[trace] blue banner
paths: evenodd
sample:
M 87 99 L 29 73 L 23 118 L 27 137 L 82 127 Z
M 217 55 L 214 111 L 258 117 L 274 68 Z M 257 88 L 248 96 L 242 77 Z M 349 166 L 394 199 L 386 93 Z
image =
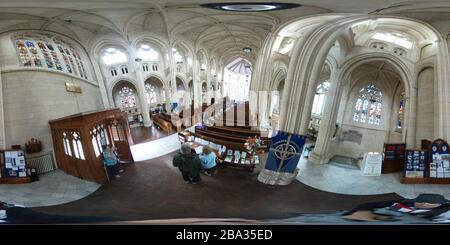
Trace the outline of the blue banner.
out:
M 293 134 L 281 131 L 278 131 L 276 135 L 271 138 L 271 145 L 268 158 L 265 167 L 268 170 L 280 172 L 285 172 L 294 173 L 301 156 L 306 140 L 306 136 Z

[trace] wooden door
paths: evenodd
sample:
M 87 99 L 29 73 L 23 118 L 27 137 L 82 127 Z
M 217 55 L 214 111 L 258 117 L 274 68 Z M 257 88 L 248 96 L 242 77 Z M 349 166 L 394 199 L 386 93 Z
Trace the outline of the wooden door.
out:
M 109 121 L 108 126 L 110 134 L 110 139 L 113 144 L 117 149 L 117 152 L 121 161 L 130 162 L 134 162 L 134 161 L 130 148 L 130 144 L 128 139 L 126 130 L 128 125 L 122 120 L 115 119 Z

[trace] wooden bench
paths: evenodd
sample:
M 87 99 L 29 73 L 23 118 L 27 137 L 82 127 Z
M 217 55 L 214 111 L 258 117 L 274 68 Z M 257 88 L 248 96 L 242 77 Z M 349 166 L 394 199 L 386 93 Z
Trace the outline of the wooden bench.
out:
M 173 126 L 171 122 L 163 119 L 160 115 L 154 115 L 153 117 L 153 121 L 155 125 L 168 134 L 168 135 L 173 133 Z
M 225 142 L 232 143 L 234 144 L 232 145 L 240 145 L 244 148 L 245 148 L 245 144 L 249 136 L 245 135 L 240 134 L 242 133 L 229 131 L 228 132 L 224 132 L 210 131 L 206 128 L 204 129 L 200 127 L 196 127 L 195 129 L 195 133 L 201 137 L 206 137 L 209 139 L 214 139 Z M 261 137 L 262 145 L 263 145 L 262 150 L 267 151 L 270 144 L 270 139 L 266 137 Z M 249 137 L 253 137 L 255 136 L 251 136 Z
M 206 129 L 209 131 L 223 133 L 240 135 L 244 137 L 253 137 L 257 136 L 262 138 L 266 137 L 268 133 L 257 130 L 253 130 L 249 128 L 232 127 L 212 126 L 206 126 Z
M 206 134 L 212 137 L 218 137 L 229 140 L 233 140 L 239 142 L 246 143 L 248 137 L 254 137 L 256 136 L 260 138 L 262 142 L 262 144 L 266 145 L 270 144 L 270 139 L 267 137 L 261 137 L 261 133 L 256 131 L 253 132 L 249 131 L 242 132 L 238 131 L 233 131 L 233 129 L 228 130 L 224 129 L 220 129 L 218 130 L 207 127 L 204 129 L 200 127 L 196 127 L 196 132 L 202 134 Z

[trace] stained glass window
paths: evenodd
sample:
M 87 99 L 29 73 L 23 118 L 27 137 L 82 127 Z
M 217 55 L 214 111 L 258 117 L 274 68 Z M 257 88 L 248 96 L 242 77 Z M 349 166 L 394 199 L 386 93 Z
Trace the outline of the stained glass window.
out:
M 16 45 L 18 49 L 19 53 L 19 57 L 21 62 L 23 66 L 32 66 L 32 63 L 29 52 L 26 46 L 25 45 L 25 40 L 21 39 L 17 39 L 19 40 L 16 40 Z
M 145 86 L 147 101 L 148 104 L 155 103 L 157 102 L 157 97 L 156 90 L 155 86 L 152 85 L 148 83 L 146 83 Z
M 372 125 L 380 125 L 381 113 L 382 93 L 375 85 L 371 84 L 363 88 L 359 91 L 359 95 L 355 103 L 353 118 L 354 122 L 371 124 Z
M 403 92 L 400 94 L 399 108 L 398 112 L 398 116 L 396 128 L 397 131 L 401 131 L 403 126 L 404 120 L 405 103 L 406 103 L 405 95 L 405 91 L 401 91 Z
M 330 82 L 326 81 L 325 81 L 318 85 L 318 86 L 316 89 L 316 91 L 313 103 L 312 112 L 313 114 L 317 115 L 321 115 L 323 111 L 323 106 L 324 108 L 326 94 L 328 91 L 330 84 Z
M 16 39 L 15 43 L 19 53 L 19 58 L 21 65 L 25 66 L 44 67 L 50 69 L 54 69 L 77 75 L 83 78 L 87 79 L 87 74 L 83 62 L 79 53 L 77 50 L 64 42 L 60 40 L 54 40 L 49 36 L 35 34 L 37 35 L 30 37 L 25 37 L 21 36 Z
M 43 54 L 45 62 L 48 68 L 54 68 L 54 64 L 51 56 L 49 51 L 48 51 L 47 47 L 44 42 L 45 41 L 40 40 L 36 42 L 38 43 L 37 44 L 40 49 L 42 54 Z
M 38 51 L 33 41 L 29 40 L 26 40 L 25 42 L 27 47 L 31 54 L 31 58 L 34 63 L 34 65 L 38 67 L 43 67 L 42 62 L 39 57 Z
M 53 45 L 52 43 L 46 42 L 46 45 L 51 54 L 52 57 L 55 64 L 56 69 L 60 71 L 63 71 L 63 68 L 61 62 Z
M 125 86 L 119 91 L 120 101 L 120 106 L 123 108 L 129 108 L 136 107 L 136 99 L 134 91 L 130 88 L 126 86 Z

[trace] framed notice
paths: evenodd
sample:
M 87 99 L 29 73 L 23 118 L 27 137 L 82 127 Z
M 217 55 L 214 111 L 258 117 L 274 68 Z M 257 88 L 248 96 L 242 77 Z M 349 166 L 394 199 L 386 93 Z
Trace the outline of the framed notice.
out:
M 443 140 L 439 139 L 434 141 L 431 145 L 430 153 L 429 176 L 431 178 L 450 178 L 450 155 L 449 146 L 447 142 Z
M 23 150 L 6 150 L 4 153 L 4 161 L 5 177 L 11 177 L 15 178 L 20 177 L 27 177 L 27 172 L 26 168 L 25 155 Z
M 364 164 L 363 175 L 366 176 L 381 176 L 382 165 L 382 161 L 383 159 L 382 154 L 381 154 L 377 152 L 368 152 L 370 153 L 366 153 L 363 160 Z
M 422 178 L 426 177 L 425 174 L 428 155 L 428 151 L 426 150 L 406 150 L 405 167 L 405 172 L 404 177 L 409 178 Z

